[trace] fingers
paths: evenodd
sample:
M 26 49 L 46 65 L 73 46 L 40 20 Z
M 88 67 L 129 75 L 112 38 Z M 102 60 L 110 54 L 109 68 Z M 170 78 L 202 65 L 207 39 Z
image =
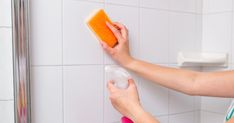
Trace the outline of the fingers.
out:
M 113 81 L 109 81 L 111 82 L 108 82 L 107 87 L 110 93 L 116 92 L 118 90 L 115 86 Z
M 127 39 L 128 37 L 128 30 L 123 24 L 116 22 L 112 23 L 115 25 L 119 28 L 120 28 L 121 33 L 123 37 L 123 38 Z
M 106 22 L 106 24 L 113 33 L 118 40 L 118 41 L 122 40 L 122 36 L 119 30 L 117 29 L 108 22 Z
M 113 53 L 114 55 L 114 49 L 108 46 L 105 42 L 101 41 L 100 40 L 101 45 L 103 48 L 107 53 L 112 55 Z

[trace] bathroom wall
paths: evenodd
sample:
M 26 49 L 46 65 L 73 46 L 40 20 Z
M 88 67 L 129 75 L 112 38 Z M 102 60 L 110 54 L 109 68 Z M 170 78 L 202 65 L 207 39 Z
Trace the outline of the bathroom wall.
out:
M 201 41 L 202 43 L 202 51 L 206 52 L 227 53 L 229 54 L 229 63 L 228 68 L 202 68 L 204 72 L 205 71 L 211 71 L 228 70 L 233 69 L 233 53 L 234 55 L 233 48 L 233 26 L 233 0 L 203 0 L 203 9 L 202 20 L 203 26 L 202 33 L 203 37 Z M 226 113 L 231 101 L 231 99 L 224 98 L 202 97 L 201 98 L 201 123 L 222 123 L 226 114 Z
M 153 63 L 167 66 L 176 67 L 176 56 L 178 51 L 201 51 L 202 23 L 202 13 L 201 8 L 202 2 L 199 0 L 111 0 L 35 0 L 31 2 L 31 62 L 32 82 L 31 86 L 32 94 L 32 109 L 33 123 L 49 123 L 53 122 L 60 123 L 115 123 L 119 122 L 120 115 L 113 109 L 108 99 L 108 94 L 106 88 L 106 82 L 104 70 L 105 65 L 116 64 L 103 51 L 95 37 L 91 35 L 84 22 L 87 16 L 95 9 L 103 7 L 112 19 L 123 23 L 129 28 L 131 52 L 134 57 Z M 132 74 L 137 83 L 142 104 L 146 110 L 157 116 L 162 123 L 198 123 L 200 120 L 200 97 L 193 97 L 170 90 L 151 83 L 140 77 Z M 187 69 L 202 70 L 199 68 L 189 68 Z
M 13 73 L 12 54 L 12 42 L 11 15 L 11 1 L 9 0 L 0 0 L 0 122 L 5 123 L 14 123 L 14 115 L 13 86 Z

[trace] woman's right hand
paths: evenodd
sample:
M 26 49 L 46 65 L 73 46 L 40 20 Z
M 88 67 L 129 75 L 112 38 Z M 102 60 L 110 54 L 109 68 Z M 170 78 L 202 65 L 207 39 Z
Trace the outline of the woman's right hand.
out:
M 107 85 L 110 95 L 110 100 L 114 108 L 122 114 L 122 115 L 127 116 L 127 117 L 133 119 L 131 120 L 135 120 L 136 116 L 136 114 L 138 114 L 143 111 L 143 108 L 141 106 L 137 89 L 136 85 L 133 79 L 129 79 L 128 82 L 128 88 L 124 89 L 120 89 L 116 87 L 115 86 L 113 82 L 113 81 L 108 82 L 108 85 Z
M 117 39 L 118 40 L 118 44 L 113 48 L 109 47 L 105 42 L 101 42 L 101 44 L 103 48 L 112 58 L 113 59 L 118 62 L 118 63 L 124 67 L 125 67 L 130 64 L 133 60 L 132 56 L 130 55 L 129 46 L 128 35 L 128 31 L 126 27 L 122 24 L 118 23 L 117 22 L 113 23 L 113 25 L 107 22 L 106 24 L 110 29 L 113 33 Z

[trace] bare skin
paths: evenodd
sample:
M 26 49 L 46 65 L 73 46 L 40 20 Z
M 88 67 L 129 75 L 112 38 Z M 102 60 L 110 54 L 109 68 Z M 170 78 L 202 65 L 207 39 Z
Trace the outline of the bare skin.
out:
M 223 97 L 227 97 L 234 98 L 234 71 L 210 72 L 197 72 L 189 70 L 179 69 L 167 67 L 162 66 L 153 64 L 133 58 L 129 51 L 128 36 L 128 32 L 127 28 L 123 25 L 119 23 L 114 23 L 113 22 L 114 26 L 108 23 L 107 25 L 118 39 L 118 45 L 113 48 L 109 47 L 105 42 L 101 42 L 103 49 L 116 61 L 122 66 L 129 70 L 130 70 L 147 79 L 162 86 L 184 93 L 189 95 L 193 95 Z M 113 105 L 118 111 L 124 115 L 129 117 L 137 123 L 160 123 L 148 113 L 141 107 L 136 86 L 131 78 L 129 81 L 130 87 L 126 90 L 117 89 L 112 83 L 108 83 L 108 88 L 111 95 L 110 99 Z M 233 118 L 226 123 L 234 123 L 234 119 Z M 128 97 L 136 97 L 133 99 Z

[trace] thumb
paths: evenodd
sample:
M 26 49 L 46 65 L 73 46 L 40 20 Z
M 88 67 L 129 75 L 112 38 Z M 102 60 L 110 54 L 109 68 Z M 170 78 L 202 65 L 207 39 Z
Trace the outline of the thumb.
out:
M 135 86 L 135 83 L 133 79 L 131 78 L 128 79 L 129 87 L 134 86 Z

